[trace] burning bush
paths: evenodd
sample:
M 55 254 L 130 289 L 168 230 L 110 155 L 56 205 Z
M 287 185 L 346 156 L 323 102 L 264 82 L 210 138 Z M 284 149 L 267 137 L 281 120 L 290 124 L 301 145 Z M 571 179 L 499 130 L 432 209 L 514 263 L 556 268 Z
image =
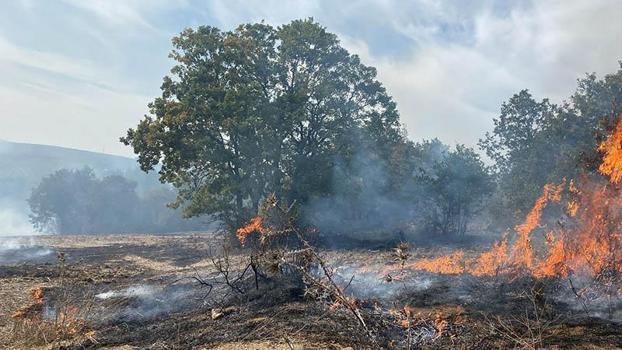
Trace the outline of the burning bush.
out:
M 281 207 L 275 195 L 271 193 L 261 205 L 259 215 L 251 220 L 248 225 L 236 230 L 241 243 L 246 243 L 251 232 L 257 232 L 259 236 L 258 244 L 254 246 L 251 261 L 255 262 L 257 271 L 263 271 L 269 275 L 294 276 L 304 285 L 305 295 L 329 303 L 331 309 L 344 308 L 353 315 L 367 334 L 373 337 L 365 321 L 355 298 L 346 295 L 344 287 L 335 282 L 333 278 L 334 273 L 321 257 L 317 251 L 309 242 L 308 238 L 316 233 L 316 229 L 312 227 L 299 228 L 293 204 Z
M 507 237 L 496 243 L 488 250 L 476 256 L 468 256 L 461 249 L 438 257 L 394 264 L 389 270 L 401 271 L 405 269 L 420 270 L 442 274 L 469 274 L 480 277 L 505 275 L 514 278 L 521 276 L 537 278 L 548 278 L 567 279 L 573 292 L 577 297 L 582 298 L 587 289 L 598 290 L 600 294 L 620 297 L 622 290 L 622 189 L 620 185 L 622 178 L 622 115 L 617 125 L 610 136 L 598 148 L 603 154 L 603 161 L 599 168 L 600 174 L 585 174 L 577 181 L 564 181 L 559 184 L 547 184 L 523 223 L 515 227 L 516 237 L 511 243 Z M 534 242 L 535 232 L 544 232 L 544 242 Z M 573 280 L 590 281 L 578 290 Z M 544 215 L 550 207 L 551 215 Z M 558 220 L 549 220 L 557 215 Z

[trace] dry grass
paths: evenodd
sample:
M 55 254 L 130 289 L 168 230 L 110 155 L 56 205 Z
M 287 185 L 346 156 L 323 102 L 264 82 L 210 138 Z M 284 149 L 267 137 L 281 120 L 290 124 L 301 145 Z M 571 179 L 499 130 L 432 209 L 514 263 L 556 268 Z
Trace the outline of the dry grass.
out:
M 123 320 L 115 324 L 88 322 L 89 294 L 79 295 L 81 290 L 90 290 L 96 294 L 142 284 L 161 286 L 184 277 L 184 283 L 197 288 L 197 295 L 202 296 L 206 289 L 187 279 L 198 273 L 208 281 L 216 277 L 223 290 L 230 290 L 214 261 L 218 262 L 218 255 L 210 256 L 208 247 L 215 244 L 211 236 L 202 238 L 170 236 L 163 237 L 141 236 L 132 246 L 133 237 L 79 237 L 58 236 L 46 238 L 68 252 L 67 276 L 59 277 L 57 264 L 31 264 L 0 267 L 0 349 L 23 349 L 61 347 L 80 349 L 84 346 L 107 349 L 181 348 L 252 349 L 313 349 L 374 348 L 351 313 L 343 308 L 334 309 L 301 297 L 303 291 L 294 285 L 283 290 L 275 279 L 261 279 L 259 292 L 250 278 L 243 286 L 247 292 L 231 303 L 239 306 L 236 311 L 216 319 L 210 318 L 210 309 L 222 306 L 213 302 L 217 295 L 213 293 L 205 300 L 197 300 L 197 307 L 138 322 Z M 412 305 L 405 328 L 383 312 L 372 308 L 374 300 L 364 303 L 356 300 L 370 329 L 381 339 L 389 339 L 396 349 L 418 348 L 427 349 L 470 349 L 559 347 L 568 349 L 613 348 L 622 343 L 622 331 L 610 324 L 591 321 L 551 323 L 551 319 L 533 298 L 522 296 L 521 302 L 513 302 L 518 287 L 509 284 L 504 291 L 487 293 L 463 304 L 454 294 L 455 278 L 445 277 L 424 288 L 406 288 L 394 296 L 402 303 L 385 306 L 401 309 L 406 302 Z M 366 264 L 380 268 L 410 255 L 414 258 L 446 253 L 439 249 L 403 246 L 393 251 L 343 250 L 322 251 L 322 258 L 332 267 Z M 46 290 L 46 304 L 57 310 L 44 318 L 30 323 L 15 320 L 10 317 L 20 306 L 34 303 L 27 291 L 38 286 Z M 230 282 L 234 281 L 248 263 L 247 255 L 234 250 L 228 258 L 231 270 Z M 109 311 L 110 303 L 95 299 L 95 312 Z M 499 286 L 493 285 L 489 288 L 474 280 L 473 294 Z M 69 289 L 64 302 L 60 302 L 64 285 Z M 487 306 L 488 321 L 482 316 L 483 306 Z M 347 284 L 351 272 L 344 272 Z M 131 298 L 126 301 L 134 306 L 135 299 Z M 227 263 L 220 264 L 226 271 Z M 98 333 L 88 333 L 92 329 Z
M 512 342 L 517 348 L 534 350 L 543 348 L 547 338 L 551 337 L 551 330 L 559 322 L 559 316 L 551 315 L 549 306 L 543 296 L 541 287 L 537 285 L 519 295 L 527 301 L 524 311 L 513 315 L 488 317 L 488 322 L 494 335 L 499 335 L 503 338 Z
M 57 257 L 59 277 L 59 286 L 55 288 L 48 288 L 38 287 L 30 290 L 30 302 L 17 309 L 12 315 L 13 323 L 11 340 L 16 344 L 27 346 L 49 345 L 73 338 L 79 335 L 83 335 L 90 338 L 94 337 L 94 332 L 87 330 L 93 303 L 93 297 L 85 294 L 71 295 L 66 287 L 66 257 L 64 252 L 58 252 Z
M 18 309 L 12 316 L 13 320 L 11 339 L 15 345 L 25 346 L 37 346 L 53 344 L 79 336 L 93 337 L 94 333 L 89 331 L 88 327 L 91 307 L 90 298 L 82 296 L 77 298 L 71 298 L 63 293 L 56 299 L 53 306 L 47 305 L 44 294 L 45 288 L 36 288 L 31 290 L 32 301 Z

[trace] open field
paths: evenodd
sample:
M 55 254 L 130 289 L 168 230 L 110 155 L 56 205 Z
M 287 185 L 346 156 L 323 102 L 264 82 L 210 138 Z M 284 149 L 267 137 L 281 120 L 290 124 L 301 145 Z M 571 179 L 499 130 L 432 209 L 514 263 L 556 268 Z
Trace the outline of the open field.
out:
M 240 294 L 214 285 L 211 293 L 203 282 L 216 273 L 212 256 L 219 254 L 219 241 L 207 234 L 176 235 L 44 236 L 21 248 L 31 253 L 48 246 L 49 251 L 28 256 L 12 254 L 14 261 L 4 261 L 0 271 L 0 348 L 17 349 L 43 348 L 162 349 L 279 349 L 442 348 L 566 348 L 577 349 L 618 348 L 622 346 L 622 329 L 617 322 L 619 315 L 603 316 L 595 312 L 584 312 L 558 297 L 551 290 L 564 282 L 527 279 L 508 280 L 460 275 L 438 275 L 420 272 L 402 273 L 399 279 L 389 282 L 381 271 L 392 266 L 390 250 L 323 251 L 322 255 L 335 270 L 335 274 L 354 297 L 375 338 L 371 340 L 347 311 L 309 298 L 299 286 L 276 280 L 261 280 L 258 288 L 247 288 Z M 11 317 L 16 310 L 39 305 L 29 291 L 42 290 L 40 319 L 29 323 Z M 442 249 L 419 248 L 412 251 L 412 259 L 441 255 Z M 232 253 L 229 257 L 233 270 L 243 268 L 243 255 Z M 55 322 L 57 327 L 51 332 L 44 328 Z M 57 340 L 50 340 L 52 332 L 61 333 Z M 64 320 L 59 321 L 59 310 L 75 310 L 63 312 Z M 58 259 L 57 252 L 64 252 L 64 258 Z

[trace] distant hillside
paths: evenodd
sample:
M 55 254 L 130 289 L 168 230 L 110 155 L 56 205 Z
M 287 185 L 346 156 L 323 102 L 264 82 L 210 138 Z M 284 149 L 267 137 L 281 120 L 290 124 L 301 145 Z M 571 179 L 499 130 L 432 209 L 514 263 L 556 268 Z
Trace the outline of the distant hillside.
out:
M 136 160 L 126 157 L 54 146 L 9 142 L 0 140 L 0 235 L 10 233 L 29 233 L 24 231 L 32 230 L 27 220 L 29 211 L 26 200 L 29 196 L 32 188 L 40 183 L 42 178 L 62 168 L 82 168 L 86 166 L 91 167 L 98 176 L 118 174 L 137 182 L 139 193 L 154 187 L 163 186 L 157 180 L 157 173 L 146 174 L 139 169 Z

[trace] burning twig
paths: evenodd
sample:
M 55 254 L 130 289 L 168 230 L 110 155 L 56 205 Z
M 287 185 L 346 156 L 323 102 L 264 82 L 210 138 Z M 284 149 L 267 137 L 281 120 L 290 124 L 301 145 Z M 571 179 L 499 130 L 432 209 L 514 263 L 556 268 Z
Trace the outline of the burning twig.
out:
M 314 248 L 307 240 L 304 233 L 299 229 L 292 214 L 293 204 L 285 208 L 278 205 L 277 198 L 273 195 L 268 197 L 262 206 L 262 211 L 267 214 L 266 219 L 253 219 L 247 226 L 237 231 L 245 237 L 241 242 L 245 242 L 250 233 L 250 229 L 260 233 L 261 243 L 258 258 L 267 263 L 267 267 L 274 272 L 281 271 L 289 271 L 298 273 L 307 287 L 307 292 L 313 289 L 315 294 L 321 294 L 333 300 L 333 305 L 346 307 L 373 341 L 374 337 L 360 311 L 355 300 L 345 294 L 345 288 L 340 287 L 333 278 L 333 272 Z M 298 245 L 297 249 L 286 251 L 279 247 L 268 249 L 275 242 L 288 242 L 288 236 L 294 238 Z M 311 265 L 317 266 L 320 272 L 320 276 L 311 271 Z

